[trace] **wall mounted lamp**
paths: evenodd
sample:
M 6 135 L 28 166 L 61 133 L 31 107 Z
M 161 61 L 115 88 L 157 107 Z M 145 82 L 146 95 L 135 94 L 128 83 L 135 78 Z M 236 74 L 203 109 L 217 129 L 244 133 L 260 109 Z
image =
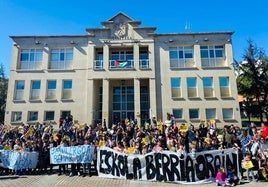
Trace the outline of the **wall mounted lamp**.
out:
M 35 40 L 35 44 L 37 45 L 41 44 L 41 41 L 37 40 Z

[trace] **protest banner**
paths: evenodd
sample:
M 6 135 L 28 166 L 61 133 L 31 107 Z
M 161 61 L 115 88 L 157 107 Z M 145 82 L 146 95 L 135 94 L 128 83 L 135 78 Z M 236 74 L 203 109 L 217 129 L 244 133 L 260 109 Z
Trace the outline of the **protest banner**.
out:
M 2 162 L 2 167 L 16 170 L 20 169 L 35 168 L 37 164 L 38 160 L 38 154 L 37 152 L 33 152 L 21 151 L 23 152 L 11 151 L 1 150 L 0 155 L 1 155 L 0 158 Z
M 50 149 L 50 163 L 53 164 L 59 164 L 78 163 L 91 163 L 92 159 L 93 161 L 94 151 L 95 147 L 92 145 L 79 145 L 81 146 L 62 147 L 55 147 Z
M 190 154 L 180 155 L 177 153 L 168 151 L 164 151 L 156 153 L 152 152 L 145 155 L 141 155 L 120 153 L 107 147 L 102 147 L 98 149 L 97 164 L 98 173 L 100 177 L 130 179 L 152 181 L 165 181 L 179 183 L 202 183 L 215 181 L 214 177 L 216 176 L 217 170 L 221 165 L 227 168 L 230 166 L 235 169 L 239 177 L 239 163 L 238 152 L 234 149 L 218 150 L 198 152 L 194 155 Z

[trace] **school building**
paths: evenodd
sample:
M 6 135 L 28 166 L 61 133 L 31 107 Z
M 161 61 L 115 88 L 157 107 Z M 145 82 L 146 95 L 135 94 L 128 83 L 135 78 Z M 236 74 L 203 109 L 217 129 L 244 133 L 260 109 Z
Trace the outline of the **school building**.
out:
M 233 65 L 232 42 L 233 32 L 192 32 L 186 31 L 182 33 L 156 33 L 156 27 L 142 27 L 140 21 L 135 20 L 120 11 L 119 13 L 106 21 L 101 22 L 102 28 L 86 28 L 85 35 L 10 36 L 13 42 L 5 120 L 5 123 L 14 125 L 24 123 L 31 124 L 52 121 L 58 122 L 60 116 L 64 117 L 70 114 L 81 123 L 89 124 L 104 121 L 109 125 L 120 122 L 126 118 L 135 119 L 141 124 L 155 116 L 159 120 L 166 121 L 167 113 L 172 114 L 178 123 L 197 124 L 204 120 L 215 120 L 218 125 L 233 124 L 241 125 L 240 111 L 238 100 L 236 81 Z

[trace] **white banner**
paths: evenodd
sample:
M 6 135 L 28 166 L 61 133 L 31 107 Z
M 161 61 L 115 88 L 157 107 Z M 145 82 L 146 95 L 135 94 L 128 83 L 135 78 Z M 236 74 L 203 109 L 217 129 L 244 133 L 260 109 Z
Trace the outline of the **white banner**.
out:
M 37 152 L 33 152 L 21 151 L 23 152 L 11 151 L 1 150 L 0 154 L 1 154 L 0 158 L 2 163 L 2 167 L 12 169 L 18 170 L 19 169 L 35 168 L 37 164 L 38 160 L 38 154 Z
M 92 145 L 82 145 L 78 146 L 63 147 L 59 147 L 51 148 L 50 151 L 50 163 L 53 164 L 58 164 L 77 163 L 89 163 L 93 160 L 94 152 L 95 147 Z
M 182 155 L 169 151 L 165 151 L 158 153 L 149 153 L 145 155 L 137 155 L 132 154 L 130 155 L 118 152 L 112 149 L 105 147 L 98 148 L 97 165 L 98 173 L 100 177 L 128 179 L 152 181 L 165 181 L 179 183 L 185 183 L 190 184 L 197 183 L 214 182 L 217 170 L 220 166 L 224 166 L 226 168 L 230 166 L 236 170 L 237 174 L 239 173 L 239 159 L 237 150 L 234 149 L 218 150 L 199 152 L 194 155 L 190 154 Z

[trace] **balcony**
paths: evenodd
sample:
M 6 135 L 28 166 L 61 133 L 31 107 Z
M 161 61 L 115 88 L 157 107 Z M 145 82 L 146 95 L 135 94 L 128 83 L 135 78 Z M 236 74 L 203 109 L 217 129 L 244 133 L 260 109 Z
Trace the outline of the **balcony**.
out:
M 120 60 L 109 60 L 109 69 L 134 69 L 134 60 L 118 61 Z
M 134 60 L 121 61 L 115 60 L 110 60 L 109 63 L 109 69 L 134 69 Z M 103 60 L 95 60 L 93 66 L 94 70 L 103 70 L 104 68 L 104 64 Z M 147 59 L 141 59 L 143 60 L 139 60 L 139 68 L 142 69 L 149 69 L 149 60 Z

